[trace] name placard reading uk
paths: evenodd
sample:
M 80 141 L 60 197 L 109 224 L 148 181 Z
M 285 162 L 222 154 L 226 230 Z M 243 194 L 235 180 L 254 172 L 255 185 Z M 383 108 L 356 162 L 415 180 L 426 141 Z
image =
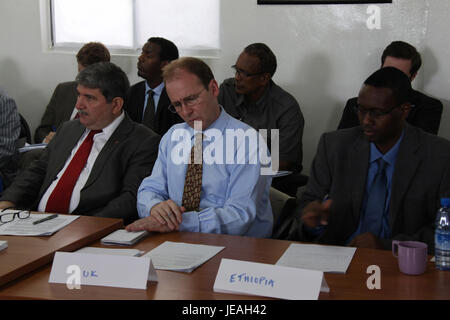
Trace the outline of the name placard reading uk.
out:
M 158 281 L 156 271 L 150 259 L 138 257 L 77 253 L 56 252 L 54 258 L 49 280 L 50 283 L 59 283 L 66 284 L 69 289 L 81 289 L 81 285 L 87 285 L 142 289 L 147 289 L 147 281 Z
M 246 294 L 294 300 L 317 300 L 319 295 L 320 291 L 329 292 L 329 289 L 321 271 L 309 270 L 266 264 L 227 259 L 222 259 L 214 285 L 214 291 L 228 293 Z

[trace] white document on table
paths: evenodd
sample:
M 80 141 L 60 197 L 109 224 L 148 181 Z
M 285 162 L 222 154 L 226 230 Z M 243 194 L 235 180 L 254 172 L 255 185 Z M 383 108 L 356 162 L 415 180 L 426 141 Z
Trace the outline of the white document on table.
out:
M 44 149 L 47 145 L 46 143 L 32 144 L 30 144 L 26 143 L 25 146 L 18 149 L 19 153 L 21 153 L 33 150 L 40 149 Z
M 357 248 L 305 244 L 291 244 L 281 257 L 276 264 L 278 265 L 326 272 L 339 273 L 343 273 L 345 274 Z
M 149 234 L 147 231 L 129 232 L 124 229 L 120 229 L 113 232 L 107 236 L 101 239 L 102 244 L 109 245 L 133 245 L 137 243 L 139 241 L 144 238 Z
M 120 249 L 111 248 L 89 247 L 84 247 L 74 252 L 77 253 L 86 253 L 104 255 L 111 255 L 137 257 L 141 256 L 144 252 L 137 249 L 124 249 L 120 248 Z
M 273 174 L 273 178 L 285 176 L 289 175 L 293 173 L 293 171 L 277 171 L 277 172 Z
M 154 265 L 155 269 L 175 271 L 186 272 L 191 272 L 196 268 L 204 263 L 225 248 L 221 246 L 215 246 L 184 243 L 167 241 L 142 256 L 145 257 L 151 258 Z
M 78 218 L 80 217 L 76 215 L 59 215 L 56 218 L 34 225 L 33 222 L 47 217 L 52 215 L 50 214 L 30 214 L 29 218 L 23 219 L 19 219 L 17 216 L 13 221 L 0 225 L 0 235 L 28 236 L 49 236 L 53 234 L 66 226 Z

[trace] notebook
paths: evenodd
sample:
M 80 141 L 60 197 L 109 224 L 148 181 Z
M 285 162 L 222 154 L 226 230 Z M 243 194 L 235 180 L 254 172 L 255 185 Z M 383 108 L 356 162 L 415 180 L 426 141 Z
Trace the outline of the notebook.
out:
M 0 239 L 0 251 L 1 251 L 7 248 L 8 246 L 8 242 L 6 241 L 1 241 Z
M 85 247 L 76 251 L 76 253 L 87 253 L 103 255 L 110 255 L 129 256 L 133 256 L 137 257 L 141 256 L 144 252 L 136 249 L 117 249 L 107 248 L 89 247 Z
M 110 245 L 133 245 L 148 235 L 148 232 L 146 231 L 133 232 L 129 232 L 124 229 L 120 229 L 115 231 L 107 236 L 101 239 L 101 243 L 103 244 Z

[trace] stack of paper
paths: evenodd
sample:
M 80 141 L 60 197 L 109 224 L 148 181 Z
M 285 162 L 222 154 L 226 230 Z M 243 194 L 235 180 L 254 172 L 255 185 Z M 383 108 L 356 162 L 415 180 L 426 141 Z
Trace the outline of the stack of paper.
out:
M 85 247 L 76 251 L 76 253 L 84 253 L 110 255 L 128 256 L 133 257 L 137 257 L 141 256 L 144 252 L 136 249 L 113 249 L 109 248 L 89 247 Z
M 142 257 L 150 257 L 156 269 L 186 272 L 190 272 L 210 259 L 226 247 L 204 245 L 181 243 L 167 241 L 149 252 Z
M 133 232 L 129 232 L 124 229 L 120 229 L 115 231 L 102 239 L 101 240 L 102 244 L 111 245 L 133 245 L 148 235 L 148 232 L 146 231 Z
M 276 264 L 278 265 L 320 271 L 338 273 L 345 273 L 357 248 L 319 245 L 295 244 L 291 244 Z
M 8 242 L 6 241 L 0 241 L 0 251 L 1 251 L 7 248 L 8 246 Z
M 47 145 L 46 143 L 34 144 L 29 145 L 31 144 L 26 143 L 25 146 L 18 149 L 19 153 L 27 152 L 27 151 L 39 149 L 44 149 Z
M 280 177 L 292 174 L 293 171 L 276 171 L 278 172 L 274 173 L 273 178 Z
M 0 225 L 0 235 L 30 236 L 49 236 L 68 225 L 79 217 L 75 215 L 59 215 L 55 218 L 38 224 L 33 224 L 35 221 L 51 216 L 51 214 L 31 214 L 28 218 L 24 219 L 19 219 L 17 216 L 13 221 Z

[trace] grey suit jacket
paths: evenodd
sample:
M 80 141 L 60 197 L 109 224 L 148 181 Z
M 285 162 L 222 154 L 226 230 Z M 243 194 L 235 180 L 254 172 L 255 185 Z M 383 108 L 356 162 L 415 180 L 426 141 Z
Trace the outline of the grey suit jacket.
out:
M 41 123 L 35 132 L 34 139 L 35 143 L 41 143 L 47 134 L 52 130 L 53 125 L 56 129 L 64 122 L 69 121 L 77 100 L 77 81 L 71 81 L 58 84 L 54 91 L 50 101 L 41 119 Z
M 344 245 L 350 236 L 356 231 L 360 218 L 360 213 L 364 195 L 369 164 L 370 144 L 363 134 L 360 127 L 356 127 L 323 134 L 320 140 L 318 150 L 312 166 L 309 180 L 305 191 L 302 195 L 297 213 L 295 238 L 301 241 L 315 241 L 321 243 Z M 414 240 L 427 242 L 430 253 L 434 251 L 434 221 L 441 197 L 450 195 L 450 141 L 434 136 L 407 124 L 397 157 L 392 184 L 389 214 L 389 223 L 392 235 L 392 239 L 381 239 L 386 249 L 390 249 L 393 239 L 401 240 Z M 329 225 L 318 238 L 311 237 L 301 225 L 300 212 L 309 202 L 323 199 L 327 194 L 333 201 L 329 218 Z
M 126 224 L 137 219 L 136 196 L 138 188 L 143 178 L 150 175 L 157 156 L 160 137 L 148 128 L 134 122 L 125 114 L 125 117 L 98 155 L 88 179 L 80 194 L 80 202 L 73 214 L 105 217 L 122 218 Z M 84 126 L 76 119 L 63 124 L 44 151 L 42 156 L 31 164 L 29 168 L 20 174 L 2 196 L 0 200 L 7 200 L 13 202 L 20 208 L 36 210 L 42 196 L 63 167 L 72 150 L 85 130 Z

